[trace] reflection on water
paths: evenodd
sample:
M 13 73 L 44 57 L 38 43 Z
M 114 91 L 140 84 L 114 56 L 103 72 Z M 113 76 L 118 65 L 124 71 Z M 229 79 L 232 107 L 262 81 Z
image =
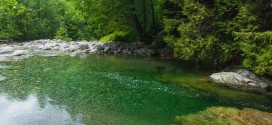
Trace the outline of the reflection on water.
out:
M 49 102 L 50 99 L 48 97 L 46 103 L 43 108 L 40 105 L 35 95 L 29 95 L 26 100 L 15 100 L 11 99 L 5 94 L 1 94 L 0 97 L 0 121 L 1 125 L 85 125 L 80 122 L 80 117 L 76 118 L 77 119 L 72 119 L 70 115 L 65 109 L 65 108 L 52 105 Z

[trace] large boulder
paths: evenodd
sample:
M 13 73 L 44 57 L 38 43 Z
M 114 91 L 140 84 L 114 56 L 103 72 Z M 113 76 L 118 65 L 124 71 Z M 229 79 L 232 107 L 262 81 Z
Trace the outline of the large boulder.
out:
M 271 91 L 272 84 L 269 80 L 262 78 L 259 77 L 255 74 L 248 70 L 244 69 L 241 69 L 234 72 L 223 72 L 215 73 L 210 76 L 211 80 L 216 83 L 224 86 L 237 89 L 255 91 L 262 92 Z
M 28 50 L 17 50 L 15 51 L 14 51 L 12 55 L 15 56 L 27 55 L 28 54 Z

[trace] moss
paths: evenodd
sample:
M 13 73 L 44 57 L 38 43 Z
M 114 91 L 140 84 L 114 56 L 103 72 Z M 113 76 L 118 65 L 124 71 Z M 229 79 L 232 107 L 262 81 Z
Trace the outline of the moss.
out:
M 237 109 L 233 108 L 221 107 L 212 107 L 197 113 L 179 117 L 176 117 L 175 122 L 174 120 L 174 125 L 271 125 L 272 123 L 272 113 L 268 113 L 260 111 L 253 109 L 246 108 L 242 110 Z
M 100 40 L 104 42 L 115 41 L 123 41 L 121 42 L 127 41 L 129 36 L 128 37 L 128 32 L 118 31 L 117 31 L 113 33 L 108 35 L 101 38 Z

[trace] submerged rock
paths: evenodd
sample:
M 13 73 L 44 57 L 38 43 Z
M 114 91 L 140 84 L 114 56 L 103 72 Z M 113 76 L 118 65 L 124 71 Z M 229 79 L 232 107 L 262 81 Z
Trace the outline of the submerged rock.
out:
M 6 77 L 5 77 L 1 75 L 0 76 L 0 82 L 6 80 Z
M 221 107 L 212 107 L 205 110 L 195 114 L 192 114 L 179 117 L 179 116 L 175 118 L 174 125 L 272 125 L 272 113 L 263 112 L 258 110 L 247 108 L 241 110 L 233 108 Z
M 0 65 L 0 69 L 10 69 L 11 67 L 12 66 Z
M 215 73 L 210 76 L 211 80 L 216 83 L 218 84 L 232 88 L 244 90 L 248 90 L 253 91 L 263 92 L 270 91 L 272 84 L 270 81 L 259 77 L 250 71 L 246 69 L 241 69 L 235 72 L 225 72 Z

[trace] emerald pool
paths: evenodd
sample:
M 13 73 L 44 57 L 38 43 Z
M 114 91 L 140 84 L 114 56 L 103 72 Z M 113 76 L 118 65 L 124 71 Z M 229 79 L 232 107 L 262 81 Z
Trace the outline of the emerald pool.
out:
M 199 71 L 189 68 L 188 65 L 184 65 L 172 60 L 161 60 L 149 58 L 131 57 L 105 56 L 92 55 L 88 56 L 81 56 L 71 57 L 67 56 L 51 57 L 33 57 L 20 61 L 0 62 L 3 67 L 9 66 L 9 68 L 0 69 L 0 74 L 8 78 L 0 83 L 0 123 L 10 125 L 112 125 L 168 125 L 172 123 L 176 116 L 180 116 L 198 112 L 212 106 L 223 106 L 241 108 L 247 107 L 269 112 L 272 112 L 272 104 L 271 95 L 255 94 L 226 89 L 209 82 L 208 77 L 209 73 L 204 71 Z

